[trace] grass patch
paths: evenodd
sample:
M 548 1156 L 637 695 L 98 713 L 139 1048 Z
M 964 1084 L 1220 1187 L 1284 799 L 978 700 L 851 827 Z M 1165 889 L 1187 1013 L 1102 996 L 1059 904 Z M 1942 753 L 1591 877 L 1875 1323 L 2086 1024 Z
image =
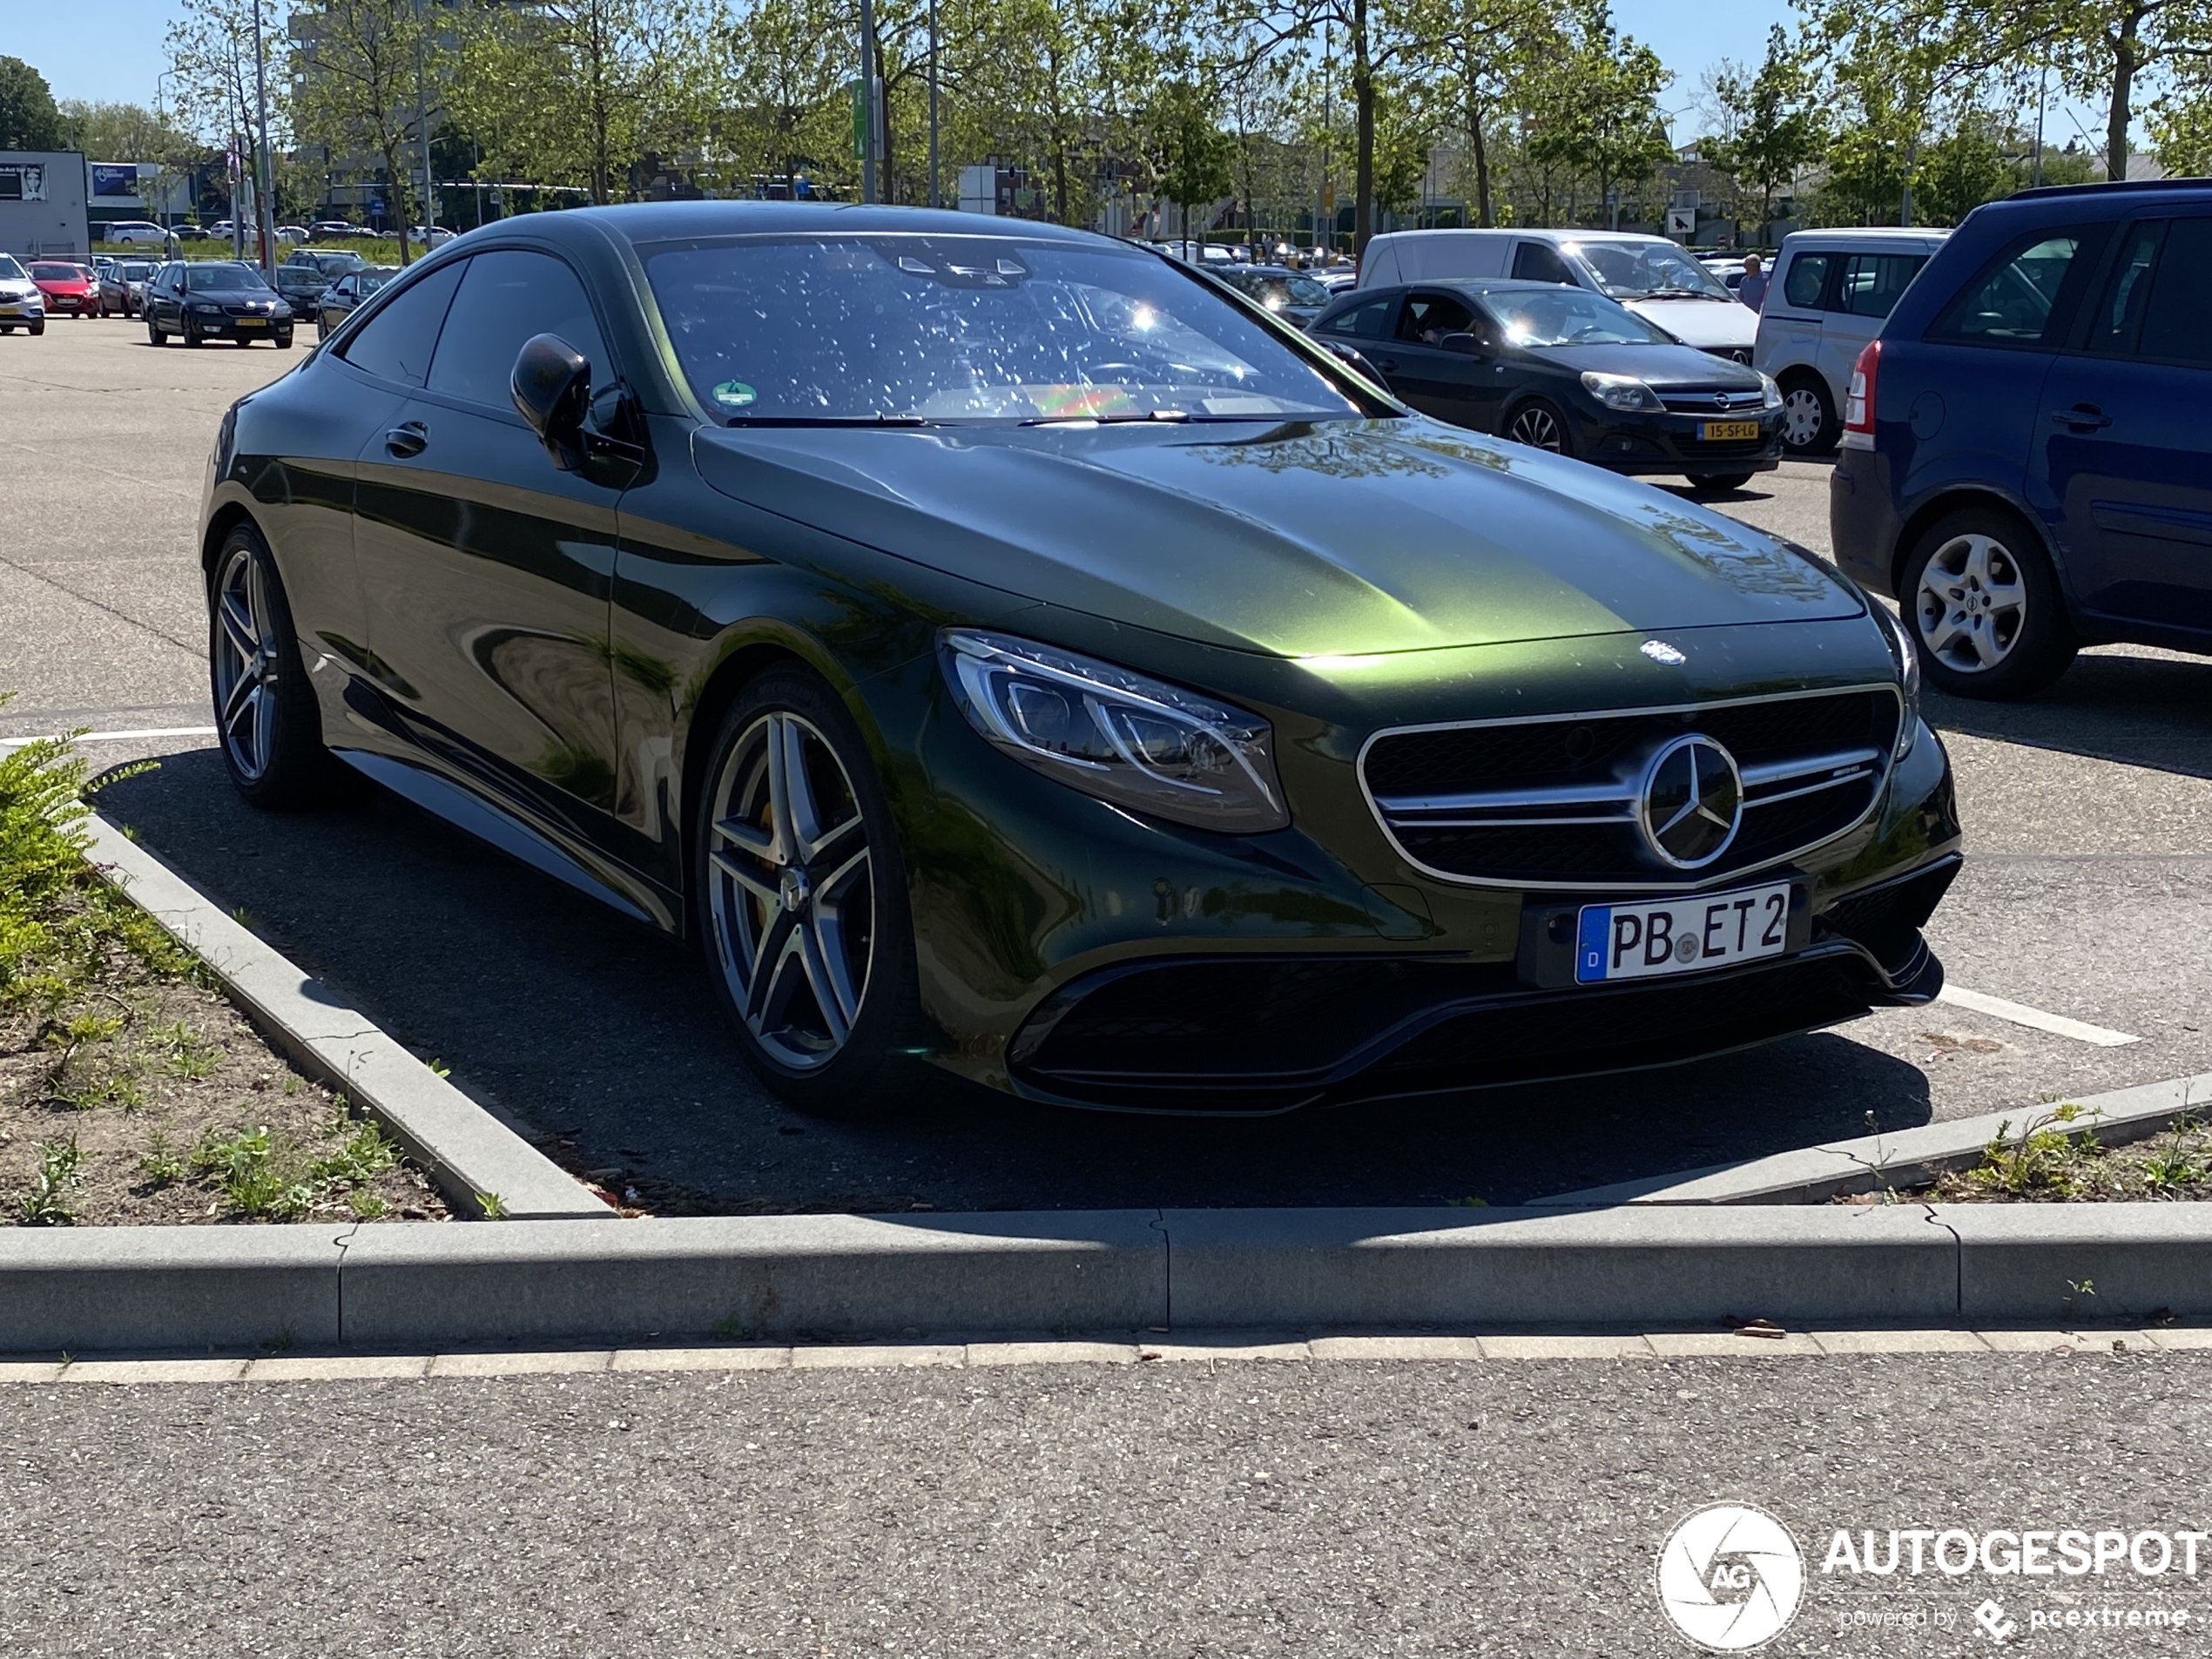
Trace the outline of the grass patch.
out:
M 1985 1150 L 1979 1165 L 1946 1175 L 1913 1197 L 1948 1202 L 2043 1202 L 2201 1201 L 2212 1199 L 2212 1134 L 2195 1116 L 2179 1116 L 2156 1135 L 2125 1145 L 2107 1148 L 2094 1133 L 2095 1114 L 2073 1103 L 2062 1103 L 2027 1119 L 2017 1136 L 2007 1121 Z

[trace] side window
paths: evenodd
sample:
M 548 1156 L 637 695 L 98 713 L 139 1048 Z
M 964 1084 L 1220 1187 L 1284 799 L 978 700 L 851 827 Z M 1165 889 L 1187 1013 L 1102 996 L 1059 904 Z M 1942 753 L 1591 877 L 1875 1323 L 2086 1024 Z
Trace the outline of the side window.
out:
M 1320 326 L 1320 333 L 1379 339 L 1387 334 L 1397 300 L 1395 293 L 1386 295 L 1354 307 L 1330 319 Z
M 1523 241 L 1517 246 L 1512 273 L 1514 279 L 1575 285 L 1575 275 L 1559 253 L 1548 244 Z
M 515 361 L 524 342 L 538 334 L 556 334 L 592 361 L 596 385 L 610 380 L 608 356 L 584 289 L 570 266 L 553 255 L 523 250 L 502 250 L 475 255 L 454 304 L 431 368 L 428 389 L 504 410 L 512 409 L 510 385 Z
M 1939 316 L 1927 335 L 1930 340 L 1971 345 L 2055 347 L 2064 337 L 2070 308 L 2067 293 L 2068 278 L 2092 263 L 2103 239 L 2104 226 L 2067 228 L 2033 233 L 2014 243 L 1972 279 Z
M 1844 260 L 1833 308 L 1849 314 L 1885 319 L 1925 260 L 1925 256 L 1894 254 L 1855 254 Z
M 2153 221 L 2131 226 L 2107 287 L 2091 315 L 2087 347 L 2093 352 L 2134 352 L 2150 292 L 2152 268 L 2167 227 L 2163 221 Z
M 1432 293 L 1417 293 L 1409 299 L 1397 328 L 1399 340 L 1433 346 L 1446 334 L 1474 330 L 1474 314 L 1465 303 L 1452 296 Z
M 367 373 L 408 386 L 421 387 L 425 383 L 438 333 L 468 261 L 457 261 L 413 284 L 381 308 L 344 347 L 344 359 Z
M 1784 298 L 1790 306 L 1802 309 L 1820 309 L 1833 256 L 1826 253 L 1800 253 L 1794 255 L 1784 281 Z
M 2172 220 L 2155 271 L 2152 274 L 2148 298 L 2142 319 L 2138 354 L 2145 358 L 2196 365 L 2212 365 L 2212 320 L 2205 302 L 2205 261 L 2212 257 L 2212 219 L 2193 218 Z

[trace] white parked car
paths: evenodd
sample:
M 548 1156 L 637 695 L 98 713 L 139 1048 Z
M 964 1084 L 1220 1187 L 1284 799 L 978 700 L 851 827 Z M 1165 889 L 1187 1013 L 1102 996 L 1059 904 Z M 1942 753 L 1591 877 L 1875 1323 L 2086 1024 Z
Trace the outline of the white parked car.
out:
M 43 294 L 24 267 L 13 257 L 0 252 L 0 334 L 10 334 L 20 325 L 31 335 L 43 334 L 44 327 L 44 302 Z
M 105 240 L 113 245 L 160 248 L 165 244 L 168 233 L 158 225 L 149 221 L 123 221 L 110 225 Z
M 1565 230 L 1453 229 L 1388 233 L 1371 239 L 1360 265 L 1358 287 L 1391 287 L 1430 280 L 1481 277 L 1550 281 L 1581 287 L 1608 296 L 1686 344 L 1749 366 L 1751 361 L 1758 319 L 1696 259 L 1665 238 L 1641 233 Z
M 459 233 L 442 227 L 431 227 L 428 235 L 428 246 L 435 247 L 454 240 Z M 421 244 L 425 241 L 425 227 L 419 225 L 408 228 L 408 239 L 410 243 Z
M 1949 233 L 1940 230 L 1845 228 L 1797 232 L 1787 237 L 1776 258 L 1757 331 L 1754 366 L 1779 383 L 1784 400 L 1784 441 L 1786 453 L 1795 455 L 1823 455 L 1836 446 L 1854 366 L 1863 347 L 1878 334 L 1891 309 Z

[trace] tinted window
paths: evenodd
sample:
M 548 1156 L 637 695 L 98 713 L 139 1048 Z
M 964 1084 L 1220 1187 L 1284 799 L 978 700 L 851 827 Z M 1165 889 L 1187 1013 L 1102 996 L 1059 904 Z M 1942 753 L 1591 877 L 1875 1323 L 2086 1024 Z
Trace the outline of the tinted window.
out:
M 1844 258 L 1833 309 L 1857 315 L 1886 317 L 1925 260 L 1925 256 L 1900 254 L 1855 254 Z
M 183 287 L 189 292 L 204 293 L 254 291 L 266 290 L 268 286 L 257 269 L 243 264 L 226 260 L 178 267 L 184 274 Z
M 1784 283 L 1784 297 L 1788 305 L 1806 309 L 1820 308 L 1832 258 L 1827 253 L 1801 253 L 1794 255 Z
M 405 385 L 419 387 L 424 384 L 438 333 L 462 275 L 463 263 L 448 266 L 411 285 L 378 311 L 345 346 L 344 359 L 369 374 Z
M 642 248 L 647 277 L 684 371 L 701 402 L 736 423 L 795 419 L 865 421 L 887 417 L 929 421 L 1143 419 L 1166 413 L 1197 419 L 1352 415 L 1356 407 L 1297 349 L 1208 280 L 1151 255 L 1109 244 L 1008 234 L 852 233 L 716 239 Z
M 2088 239 L 2087 231 L 2072 229 L 2034 234 L 2013 245 L 1977 275 L 1946 308 L 1930 332 L 1929 338 L 1967 344 L 2010 345 L 2055 345 L 2065 321 L 2058 306 L 2065 282 Z
M 2131 228 L 2107 289 L 2092 314 L 2087 347 L 2093 351 L 2133 351 L 2150 291 L 2150 275 L 2166 226 L 2162 221 L 2155 221 Z
M 1318 325 L 1320 332 L 1369 338 L 1379 338 L 1387 334 L 1396 300 L 1393 295 L 1356 305 Z
M 608 380 L 606 351 L 582 284 L 566 263 L 551 255 L 518 249 L 481 253 L 471 260 L 441 335 L 428 381 L 429 389 L 505 410 L 513 407 L 509 383 L 516 358 L 526 341 L 540 334 L 556 334 L 593 363 L 595 383 Z
M 1573 273 L 1559 253 L 1550 246 L 1542 243 L 1523 242 L 1517 246 L 1512 274 L 1514 279 L 1574 285 L 1575 280 Z
M 1474 318 L 1467 304 L 1450 296 L 1434 293 L 1416 293 L 1409 300 L 1397 329 L 1399 339 L 1433 346 L 1445 334 L 1474 331 Z
M 2195 364 L 2212 364 L 2212 282 L 2207 282 L 2208 260 L 2212 260 L 2212 219 L 2189 219 L 2172 221 L 2154 275 L 2141 325 L 2139 354 L 2146 358 Z

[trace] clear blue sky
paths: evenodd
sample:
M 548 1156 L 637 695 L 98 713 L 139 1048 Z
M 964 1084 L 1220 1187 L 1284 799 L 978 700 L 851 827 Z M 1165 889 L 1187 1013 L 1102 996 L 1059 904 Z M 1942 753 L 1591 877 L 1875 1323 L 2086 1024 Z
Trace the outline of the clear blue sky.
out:
M 179 11 L 174 0 L 107 0 L 88 10 L 37 0 L 7 0 L 13 17 L 3 51 L 21 57 L 44 73 L 57 97 L 152 103 L 158 73 L 165 67 L 162 44 L 166 27 Z M 1722 57 L 1757 61 L 1772 22 L 1789 22 L 1794 14 L 1787 0 L 1615 0 L 1617 27 L 1652 45 L 1677 78 L 1666 100 L 1670 111 L 1687 107 L 1705 67 Z

